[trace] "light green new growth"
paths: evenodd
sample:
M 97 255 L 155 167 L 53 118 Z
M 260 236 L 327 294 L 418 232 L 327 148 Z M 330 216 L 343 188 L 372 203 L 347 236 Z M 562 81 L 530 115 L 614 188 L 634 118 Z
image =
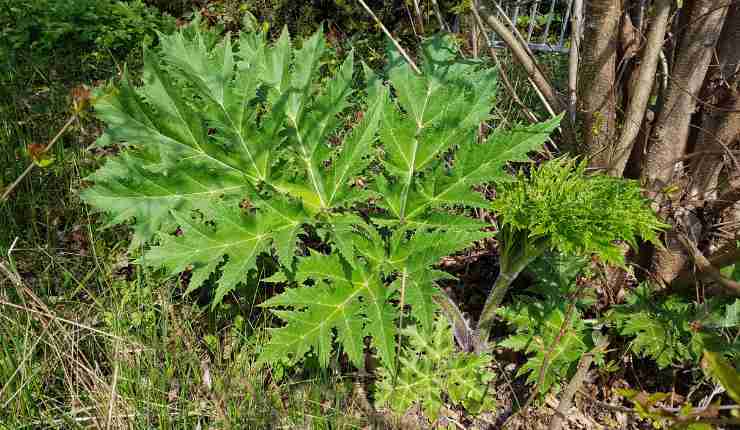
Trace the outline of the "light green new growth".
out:
M 203 30 L 198 20 L 171 36 L 162 36 L 158 51 L 145 51 L 143 83 L 138 87 L 125 76 L 119 86 L 98 97 L 95 113 L 108 125 L 100 145 L 119 144 L 125 148 L 88 179 L 95 184 L 81 193 L 86 202 L 111 215 L 111 224 L 130 222 L 134 233 L 132 249 L 146 242 L 154 244 L 138 261 L 152 267 L 164 267 L 173 275 L 185 270 L 192 271 L 188 292 L 215 281 L 214 305 L 235 289 L 257 265 L 259 255 L 273 254 L 280 264 L 281 278 L 297 285 L 261 305 L 272 309 L 286 324 L 274 331 L 259 360 L 264 364 L 288 357 L 293 363 L 311 352 L 324 366 L 337 343 L 356 366 L 362 366 L 367 335 L 384 364 L 395 364 L 396 329 L 405 314 L 427 332 L 431 330 L 436 280 L 450 276 L 430 268 L 443 256 L 457 252 L 492 233 L 480 231 L 485 224 L 460 214 L 467 207 L 489 205 L 472 187 L 482 183 L 507 179 L 504 165 L 510 161 L 525 161 L 527 152 L 537 149 L 557 125 L 557 120 L 507 132 L 496 130 L 479 144 L 478 125 L 488 119 L 495 92 L 495 72 L 481 67 L 481 63 L 458 61 L 451 38 L 436 38 L 422 48 L 423 75 L 417 75 L 392 52 L 387 84 L 364 66 L 363 104 L 350 103 L 356 67 L 352 53 L 329 77 L 321 64 L 327 50 L 321 30 L 294 48 L 286 31 L 271 45 L 261 33 L 246 33 L 219 41 L 214 32 Z M 296 258 L 299 235 L 320 233 L 324 252 Z M 361 110 L 358 123 L 344 123 L 349 113 Z
M 658 220 L 636 182 L 599 174 L 586 175 L 587 162 L 562 158 L 546 162 L 533 169 L 528 175 L 519 172 L 519 180 L 498 184 L 496 198 L 490 206 L 499 216 L 501 226 L 499 236 L 500 244 L 500 273 L 484 307 L 478 326 L 483 340 L 487 340 L 496 311 L 510 285 L 526 266 L 548 249 L 556 250 L 567 254 L 585 256 L 596 255 L 609 264 L 624 265 L 623 249 L 617 243 L 623 241 L 636 248 L 638 237 L 658 245 L 657 233 L 667 226 Z
M 636 248 L 638 238 L 658 244 L 657 232 L 666 226 L 655 215 L 637 182 L 600 174 L 586 174 L 587 162 L 562 158 L 547 162 L 536 168 L 528 175 L 520 172 L 518 181 L 500 184 L 497 188 L 497 197 L 490 206 L 498 213 L 504 224 L 513 231 L 526 233 L 526 240 L 532 242 L 547 241 L 549 249 L 556 249 L 571 255 L 597 255 L 607 263 L 624 265 L 624 258 L 621 248 L 615 245 L 617 241 L 623 241 Z
M 527 375 L 526 383 L 537 384 L 538 393 L 543 396 L 552 388 L 558 388 L 561 382 L 571 377 L 582 354 L 593 349 L 595 343 L 592 338 L 590 327 L 583 319 L 583 310 L 589 302 L 575 297 L 578 292 L 576 282 L 577 277 L 585 267 L 585 258 L 563 255 L 546 255 L 528 267 L 536 280 L 534 285 L 526 290 L 529 295 L 519 295 L 512 304 L 498 309 L 498 313 L 516 332 L 498 343 L 497 346 L 523 352 L 528 357 L 526 362 L 518 369 L 517 376 Z M 542 380 L 538 381 L 541 373 Z
M 487 354 L 456 352 L 449 322 L 444 317 L 437 317 L 434 322 L 432 332 L 428 334 L 422 333 L 414 326 L 407 327 L 401 334 L 408 339 L 408 345 L 404 349 L 399 359 L 402 365 L 397 375 L 385 368 L 379 370 L 379 381 L 377 386 L 376 403 L 379 407 L 390 407 L 393 411 L 402 414 L 415 404 L 420 404 L 426 417 L 433 423 L 437 420 L 441 409 L 444 405 L 464 406 L 466 411 L 473 414 L 492 409 L 493 405 L 493 398 L 488 391 L 488 384 L 496 377 L 490 369 L 491 356 Z

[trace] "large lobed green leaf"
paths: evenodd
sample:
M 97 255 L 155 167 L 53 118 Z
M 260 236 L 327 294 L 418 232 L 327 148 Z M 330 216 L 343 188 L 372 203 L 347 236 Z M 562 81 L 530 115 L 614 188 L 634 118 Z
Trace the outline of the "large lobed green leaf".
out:
M 159 48 L 145 52 L 142 82 L 136 84 L 127 76 L 97 97 L 96 114 L 108 127 L 98 144 L 117 145 L 123 149 L 88 179 L 94 184 L 82 192 L 83 199 L 98 210 L 110 214 L 110 224 L 130 223 L 133 231 L 132 249 L 150 241 L 151 247 L 139 260 L 142 264 L 165 268 L 170 275 L 191 271 L 189 291 L 213 283 L 215 305 L 258 268 L 258 255 L 274 254 L 284 278 L 299 285 L 265 302 L 286 325 L 274 331 L 259 360 L 267 364 L 290 356 L 293 362 L 312 352 L 324 366 L 337 343 L 356 366 L 363 363 L 366 336 L 383 362 L 392 367 L 395 363 L 398 320 L 406 313 L 429 334 L 436 306 L 432 298 L 438 291 L 434 283 L 450 275 L 429 268 L 439 260 L 493 234 L 483 222 L 464 216 L 465 207 L 485 206 L 485 199 L 472 189 L 478 184 L 507 179 L 503 168 L 508 161 L 525 161 L 557 125 L 557 120 L 508 132 L 494 131 L 480 143 L 479 125 L 488 119 L 496 88 L 496 73 L 477 62 L 458 61 L 454 43 L 447 37 L 434 38 L 422 48 L 423 73 L 416 76 L 394 51 L 385 81 L 364 65 L 365 89 L 354 97 L 355 59 L 351 52 L 334 72 L 323 66 L 328 50 L 321 30 L 295 48 L 285 30 L 273 44 L 261 33 L 243 33 L 236 38 L 204 30 L 198 21 L 162 39 Z M 296 258 L 300 236 L 317 232 L 329 247 L 328 253 Z
M 272 331 L 271 342 L 265 347 L 260 357 L 261 362 L 272 362 L 284 359 L 296 362 L 312 349 L 322 366 L 328 365 L 329 355 L 333 349 L 334 331 L 338 342 L 356 367 L 362 367 L 364 362 L 364 337 L 369 334 L 383 362 L 390 366 L 394 365 L 395 326 L 396 310 L 388 301 L 389 290 L 384 288 L 377 273 L 351 267 L 343 262 L 338 254 L 326 255 L 315 254 L 300 259 L 296 274 L 296 281 L 300 283 L 310 279 L 318 282 L 315 286 L 294 288 L 261 304 L 265 307 L 289 307 L 293 309 L 273 311 L 288 324 Z

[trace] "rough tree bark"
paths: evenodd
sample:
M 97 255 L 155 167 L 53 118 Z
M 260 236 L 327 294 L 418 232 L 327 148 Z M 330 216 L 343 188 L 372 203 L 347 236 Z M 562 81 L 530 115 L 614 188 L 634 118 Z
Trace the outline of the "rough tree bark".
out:
M 642 173 L 642 180 L 648 187 L 650 195 L 665 218 L 689 216 L 688 211 L 676 214 L 673 208 L 666 204 L 666 190 L 676 186 L 683 173 L 677 167 L 676 159 L 685 156 L 688 145 L 689 129 L 713 53 L 722 29 L 727 10 L 726 0 L 695 0 L 683 4 L 689 21 L 681 35 L 664 104 L 658 115 L 649 144 Z M 675 231 L 668 231 L 665 238 L 665 247 L 656 249 L 652 267 L 653 273 L 659 282 L 671 284 L 687 261 L 687 255 L 677 236 Z M 683 222 L 688 225 L 696 224 L 693 220 L 688 219 Z
M 696 0 L 684 5 L 688 12 L 688 25 L 683 33 L 674 64 L 664 105 L 658 115 L 645 162 L 643 178 L 655 189 L 660 190 L 671 182 L 676 171 L 675 158 L 683 156 L 686 152 L 690 124 L 714 49 L 719 37 L 726 13 L 726 7 L 722 7 L 725 0 Z
M 609 163 L 609 174 L 617 177 L 622 176 L 636 139 L 641 129 L 655 81 L 656 73 L 667 28 L 671 9 L 672 0 L 658 0 L 655 5 L 655 15 L 649 29 L 644 53 L 640 57 L 640 66 L 636 73 L 636 79 L 629 91 L 630 97 L 621 133 L 618 140 L 610 152 Z
M 692 180 L 688 197 L 698 205 L 702 205 L 704 201 L 716 198 L 719 192 L 719 176 L 727 153 L 726 149 L 736 141 L 740 132 L 740 51 L 740 5 L 736 4 L 729 8 L 724 28 L 717 45 L 717 62 L 709 72 L 702 98 L 709 102 L 702 107 L 701 131 L 695 148 L 696 152 L 703 151 L 706 155 L 695 158 L 691 166 Z
M 693 269 L 685 249 L 678 239 L 680 233 L 696 243 L 711 264 L 727 264 L 725 256 L 740 254 L 735 243 L 717 241 L 706 227 L 717 220 L 740 225 L 740 157 L 735 156 L 740 134 L 740 4 L 734 0 L 684 0 L 681 5 L 673 0 L 590 0 L 585 2 L 584 35 L 578 67 L 578 137 L 584 153 L 590 157 L 592 167 L 607 168 L 610 175 L 639 177 L 663 218 L 685 229 L 666 232 L 666 247 L 655 250 L 647 277 L 668 284 L 678 277 L 677 284 L 685 284 Z M 568 105 L 538 66 L 536 59 L 506 25 L 478 1 L 474 1 L 475 6 L 487 25 L 509 46 L 514 58 L 529 73 L 532 83 L 551 101 L 557 113 L 566 110 Z M 633 23 L 639 37 L 634 37 L 620 47 L 620 29 L 631 28 Z M 632 73 L 621 73 L 620 56 L 627 60 L 637 55 Z M 713 214 L 714 221 L 708 220 L 699 209 Z
M 621 1 L 615 0 L 591 0 L 585 4 L 585 20 L 578 91 L 579 97 L 579 117 L 581 122 L 584 151 L 590 156 L 591 167 L 607 169 L 609 161 L 609 148 L 616 125 L 616 104 L 614 86 L 616 71 L 617 50 L 620 24 L 620 18 L 622 14 Z

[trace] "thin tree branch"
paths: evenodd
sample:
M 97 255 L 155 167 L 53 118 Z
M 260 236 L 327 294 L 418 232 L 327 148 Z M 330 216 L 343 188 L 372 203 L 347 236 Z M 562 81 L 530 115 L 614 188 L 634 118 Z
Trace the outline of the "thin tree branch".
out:
M 718 270 L 736 263 L 740 260 L 740 249 L 737 245 L 737 241 L 733 240 L 728 244 L 711 255 L 708 259 L 709 263 Z M 674 289 L 682 289 L 691 285 L 697 280 L 709 279 L 709 276 L 703 273 L 696 273 L 688 268 L 684 268 L 670 286 Z
M 424 33 L 424 26 L 423 17 L 419 4 L 419 0 L 414 0 L 413 2 L 414 10 L 419 27 L 419 33 L 422 34 Z
M 696 266 L 698 270 L 704 273 L 717 283 L 724 287 L 727 292 L 733 295 L 740 297 L 740 283 L 727 278 L 722 275 L 719 269 L 713 266 L 710 262 L 690 239 L 683 234 L 679 233 L 677 236 L 678 239 L 688 252 L 690 257 Z
M 642 56 L 638 79 L 635 85 L 635 91 L 630 100 L 625 117 L 623 129 L 615 146 L 614 151 L 609 167 L 609 174 L 613 176 L 621 176 L 629 158 L 635 139 L 638 135 L 643 122 L 654 83 L 658 64 L 660 60 L 671 8 L 672 0 L 657 0 L 655 7 L 655 15 L 648 31 L 646 46 Z
M 400 44 L 392 35 L 389 31 L 372 10 L 363 0 L 357 0 L 370 15 L 376 23 L 382 30 L 391 41 L 399 52 L 404 58 L 415 73 L 422 74 L 419 68 Z
M 442 14 L 437 0 L 432 0 L 431 2 L 435 15 L 442 30 L 449 32 L 450 30 L 447 24 L 444 19 Z
M 564 111 L 565 107 L 553 87 L 538 66 L 527 46 L 519 40 L 515 34 L 503 23 L 485 6 L 479 1 L 474 1 L 473 8 L 475 8 L 485 24 L 498 35 L 511 50 L 516 60 L 522 65 L 534 84 L 541 93 L 545 99 L 552 107 L 556 113 Z
M 34 168 L 36 164 L 32 162 L 16 180 L 7 187 L 0 198 L 0 203 L 4 202 L 9 197 L 12 192 Z M 78 115 L 75 113 L 70 117 L 64 125 L 47 145 L 43 150 L 42 153 L 45 153 L 52 149 L 54 145 L 72 123 L 74 122 Z
M 502 80 L 507 91 L 512 98 L 523 110 L 530 120 L 534 122 L 538 121 L 536 116 L 522 101 L 520 97 L 519 97 L 508 76 L 508 72 L 504 65 L 500 61 L 491 43 L 490 39 L 480 16 L 478 13 L 476 8 L 471 8 L 472 13 L 489 49 L 489 52 L 497 67 L 501 72 Z

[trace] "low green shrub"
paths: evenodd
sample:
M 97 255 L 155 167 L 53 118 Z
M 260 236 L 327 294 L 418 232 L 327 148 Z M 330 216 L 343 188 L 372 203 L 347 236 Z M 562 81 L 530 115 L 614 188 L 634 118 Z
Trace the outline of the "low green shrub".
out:
M 156 38 L 156 31 L 168 32 L 174 29 L 174 18 L 163 14 L 139 0 L 122 1 L 118 0 L 29 0 L 20 2 L 12 0 L 0 0 L 0 53 L 13 60 L 19 57 L 31 57 L 36 60 L 47 58 L 52 59 L 72 52 L 84 53 L 83 59 L 87 61 L 95 60 L 95 57 L 113 55 L 125 57 L 126 53 L 132 49 L 138 50 L 142 44 L 150 46 Z

